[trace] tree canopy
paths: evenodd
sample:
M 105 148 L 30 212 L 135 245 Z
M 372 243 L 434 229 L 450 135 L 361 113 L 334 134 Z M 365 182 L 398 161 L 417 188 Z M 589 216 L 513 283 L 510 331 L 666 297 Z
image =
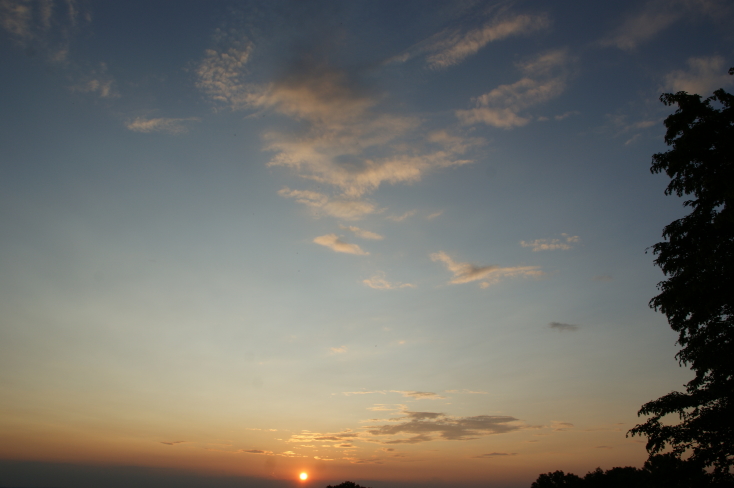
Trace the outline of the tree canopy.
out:
M 711 476 L 699 467 L 681 460 L 672 453 L 661 455 L 654 455 L 639 469 L 632 467 L 617 467 L 604 471 L 599 468 L 587 473 L 583 478 L 571 473 L 560 471 L 539 475 L 538 479 L 532 484 L 530 488 L 660 488 L 723 487 L 728 485 L 712 483 Z
M 666 132 L 665 141 L 672 149 L 653 155 L 651 172 L 668 174 L 671 179 L 665 194 L 691 197 L 683 203 L 692 210 L 688 215 L 669 224 L 663 230 L 664 241 L 652 246 L 656 264 L 667 278 L 658 284 L 659 294 L 650 301 L 651 307 L 665 314 L 672 329 L 679 333 L 678 344 L 682 347 L 677 356 L 680 364 L 691 368 L 696 376 L 686 385 L 685 392 L 673 392 L 643 405 L 638 414 L 649 416 L 646 422 L 636 426 L 628 433 L 648 436 L 647 448 L 651 456 L 670 448 L 673 456 L 703 467 L 713 467 L 714 480 L 732 480 L 731 468 L 734 463 L 734 335 L 734 148 L 734 96 L 720 89 L 707 98 L 684 92 L 662 94 L 661 101 L 668 106 L 677 105 L 677 110 L 665 120 Z M 681 422 L 672 425 L 663 421 L 664 416 L 676 414 Z

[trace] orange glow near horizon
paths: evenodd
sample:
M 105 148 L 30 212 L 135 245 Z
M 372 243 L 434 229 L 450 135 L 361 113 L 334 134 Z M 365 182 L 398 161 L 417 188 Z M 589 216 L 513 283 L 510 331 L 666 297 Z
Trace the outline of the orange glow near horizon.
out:
M 304 481 L 308 479 L 308 474 L 305 472 L 301 472 L 299 476 L 300 480 Z

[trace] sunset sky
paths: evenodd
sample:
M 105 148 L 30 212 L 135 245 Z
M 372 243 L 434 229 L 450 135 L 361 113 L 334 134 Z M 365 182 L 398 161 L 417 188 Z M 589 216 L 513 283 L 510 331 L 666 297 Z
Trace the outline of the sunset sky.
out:
M 641 466 L 646 458 L 644 439 L 626 437 L 641 404 L 683 386 L 693 375 L 676 361 L 676 335 L 648 304 L 663 276 L 646 248 L 661 240 L 662 227 L 685 214 L 681 199 L 664 195 L 667 178 L 649 173 L 651 154 L 665 150 L 663 119 L 673 111 L 657 100 L 662 91 L 709 94 L 717 88 L 732 89 L 734 6 L 727 0 L 569 1 L 258 1 L 0 1 L 0 487 L 178 486 L 320 487 L 348 480 L 378 488 L 420 485 L 526 487 L 541 473 L 560 469 L 582 474 L 597 467 Z

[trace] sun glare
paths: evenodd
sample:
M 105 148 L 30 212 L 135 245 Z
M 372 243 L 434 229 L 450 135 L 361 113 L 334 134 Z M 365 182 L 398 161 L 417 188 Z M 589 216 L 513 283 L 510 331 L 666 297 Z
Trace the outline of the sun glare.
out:
M 308 474 L 305 472 L 301 472 L 299 476 L 300 480 L 304 481 L 308 479 Z

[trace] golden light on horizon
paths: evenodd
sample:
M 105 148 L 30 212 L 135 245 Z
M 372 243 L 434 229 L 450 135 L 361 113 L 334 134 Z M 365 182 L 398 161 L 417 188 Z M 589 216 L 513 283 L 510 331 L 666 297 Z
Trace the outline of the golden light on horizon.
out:
M 308 479 L 308 474 L 305 472 L 301 472 L 299 476 L 300 480 L 304 481 Z

